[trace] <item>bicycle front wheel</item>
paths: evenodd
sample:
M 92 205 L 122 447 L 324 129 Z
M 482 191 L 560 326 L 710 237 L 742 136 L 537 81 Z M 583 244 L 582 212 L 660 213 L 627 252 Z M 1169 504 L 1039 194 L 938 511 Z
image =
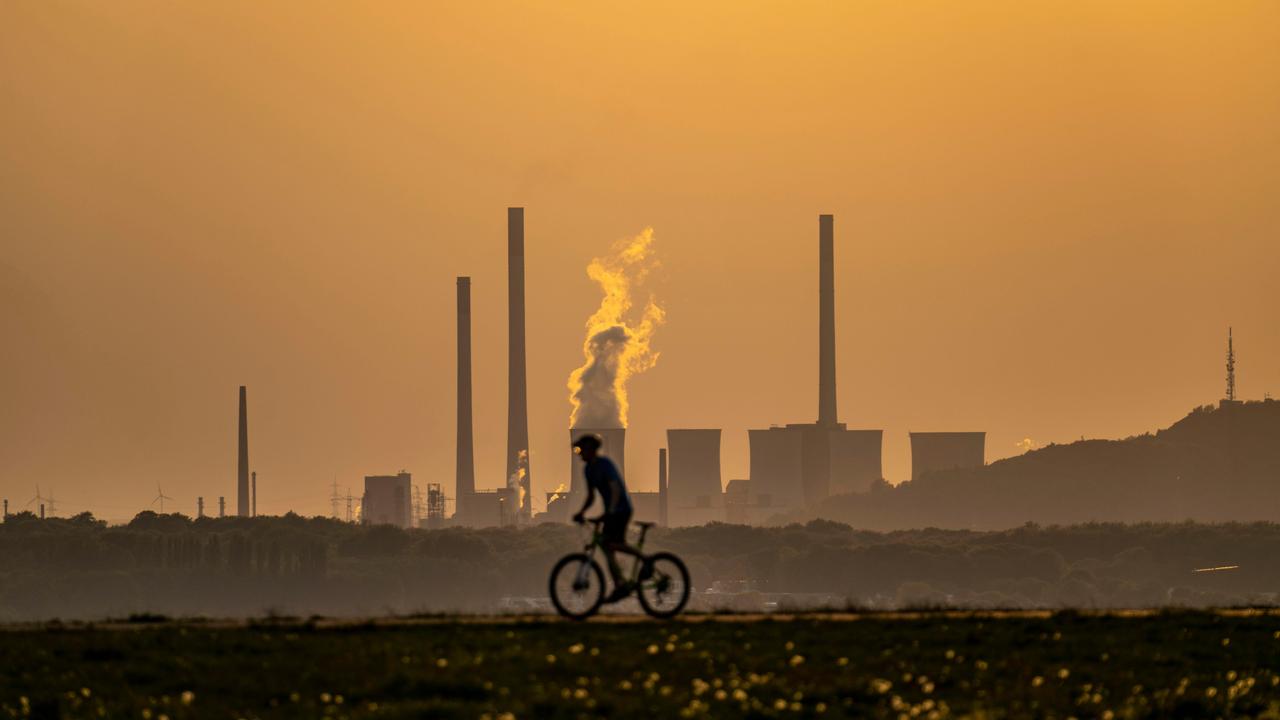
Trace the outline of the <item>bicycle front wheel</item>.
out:
M 549 587 L 551 600 L 559 613 L 568 618 L 576 620 L 583 620 L 595 613 L 603 602 L 605 582 L 603 573 L 600 567 L 591 557 L 584 553 L 576 553 L 565 556 L 554 567 L 551 573 Z
M 646 613 L 657 618 L 671 618 L 682 610 L 688 601 L 691 589 L 688 571 L 681 559 L 672 553 L 662 552 L 648 557 L 645 562 L 647 569 L 639 584 L 638 595 L 641 604 Z

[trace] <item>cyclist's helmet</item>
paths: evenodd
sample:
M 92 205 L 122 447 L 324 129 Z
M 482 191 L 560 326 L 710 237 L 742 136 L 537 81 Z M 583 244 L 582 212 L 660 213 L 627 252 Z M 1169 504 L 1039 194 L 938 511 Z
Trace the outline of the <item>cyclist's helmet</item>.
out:
M 586 433 L 578 437 L 573 444 L 575 454 L 581 454 L 585 449 L 598 450 L 601 448 L 603 443 L 602 439 L 599 435 L 592 433 Z

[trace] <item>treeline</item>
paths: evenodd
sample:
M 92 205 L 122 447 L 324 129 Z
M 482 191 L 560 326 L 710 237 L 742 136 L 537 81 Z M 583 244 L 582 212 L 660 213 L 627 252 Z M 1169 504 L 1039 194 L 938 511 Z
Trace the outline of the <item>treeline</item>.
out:
M 0 528 L 0 620 L 123 617 L 144 612 L 176 616 L 242 617 L 268 614 L 350 616 L 452 611 L 492 612 L 516 606 L 508 598 L 545 598 L 547 574 L 556 558 L 581 546 L 578 529 L 550 523 L 522 529 L 403 530 L 389 526 L 363 527 L 321 518 L 281 517 L 198 519 L 144 512 L 127 525 L 110 527 L 88 515 L 41 521 L 26 513 L 10 517 Z M 984 607 L 1136 607 L 1274 604 L 1280 583 L 1280 524 L 1093 524 L 1065 527 L 1028 525 L 1005 531 L 921 530 L 873 533 L 826 520 L 764 529 L 718 524 L 697 528 L 652 531 L 650 546 L 678 551 L 691 568 L 699 607 L 749 609 L 811 604 L 885 608 L 933 605 Z

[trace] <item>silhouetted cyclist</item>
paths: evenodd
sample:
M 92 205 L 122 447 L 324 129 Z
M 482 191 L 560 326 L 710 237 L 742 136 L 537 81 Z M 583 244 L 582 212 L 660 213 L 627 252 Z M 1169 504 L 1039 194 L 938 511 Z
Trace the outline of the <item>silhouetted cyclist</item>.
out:
M 642 554 L 626 543 L 626 530 L 632 515 L 632 507 L 622 475 L 610 459 L 599 454 L 603 439 L 594 434 L 585 434 L 575 439 L 574 450 L 585 462 L 584 473 L 586 479 L 587 495 L 582 509 L 572 517 L 575 523 L 583 524 L 585 511 L 592 505 L 596 492 L 600 494 L 604 509 L 600 518 L 603 522 L 602 530 L 603 546 L 606 552 L 610 574 L 614 582 L 614 591 L 603 601 L 610 603 L 619 601 L 629 596 L 635 588 L 623 578 L 614 553 L 620 552 L 642 559 Z M 645 572 L 649 568 L 642 568 L 640 579 L 645 579 Z

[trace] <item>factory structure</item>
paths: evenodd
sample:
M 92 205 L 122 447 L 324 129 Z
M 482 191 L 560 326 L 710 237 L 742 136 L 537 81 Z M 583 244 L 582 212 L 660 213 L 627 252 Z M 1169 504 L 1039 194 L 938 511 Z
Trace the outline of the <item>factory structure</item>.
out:
M 626 429 L 621 427 L 571 427 L 566 438 L 566 453 L 570 453 L 570 477 L 545 496 L 546 511 L 533 515 L 529 464 L 525 360 L 524 255 L 524 209 L 508 208 L 508 392 L 507 483 L 491 489 L 477 489 L 475 481 L 472 413 L 470 277 L 458 277 L 457 321 L 457 453 L 453 517 L 438 509 L 421 523 L 430 527 L 515 525 L 535 521 L 566 522 L 581 507 L 586 495 L 585 478 L 570 445 L 583 433 L 596 433 L 603 441 L 602 450 L 627 477 L 635 518 L 668 526 L 701 525 L 709 522 L 762 523 L 780 514 L 817 506 L 830 496 L 867 491 L 882 478 L 882 430 L 850 428 L 837 415 L 834 216 L 820 214 L 818 233 L 818 307 L 819 323 L 818 404 L 816 420 L 748 430 L 750 458 L 749 478 L 725 481 L 721 467 L 722 428 L 679 428 L 666 431 L 666 447 L 659 449 L 657 491 L 636 491 L 643 482 L 626 474 Z M 984 465 L 985 434 L 980 432 L 912 433 L 913 480 L 931 471 Z M 436 508 L 444 508 L 447 500 L 439 495 Z
M 353 513 L 348 492 L 348 521 L 427 528 L 514 526 L 537 522 L 567 522 L 582 505 L 587 492 L 580 462 L 572 454 L 572 441 L 586 432 L 602 437 L 602 453 L 613 460 L 628 481 L 635 519 L 667 526 L 688 526 L 716 522 L 759 524 L 790 512 L 818 507 L 829 496 L 867 491 L 882 478 L 882 429 L 849 428 L 837 415 L 834 216 L 818 216 L 818 407 L 815 421 L 747 430 L 750 456 L 748 479 L 725 479 L 721 467 L 722 428 L 673 428 L 666 431 L 666 447 L 657 448 L 659 463 L 656 492 L 636 489 L 649 483 L 626 474 L 626 429 L 622 427 L 574 427 L 566 434 L 566 453 L 570 453 L 570 475 L 555 491 L 545 493 L 545 511 L 534 514 L 528 442 L 524 267 L 525 237 L 524 208 L 512 207 L 507 212 L 508 349 L 506 475 L 495 487 L 477 488 L 474 453 L 471 310 L 471 277 L 457 276 L 456 450 L 454 496 L 448 498 L 439 482 L 427 483 L 425 499 L 413 485 L 410 473 L 366 476 L 358 510 Z M 913 432 L 911 438 L 913 481 L 930 472 L 984 465 L 984 432 Z M 238 510 L 242 514 L 252 513 L 253 493 L 249 483 L 244 391 L 241 387 Z M 333 499 L 335 509 L 340 499 L 335 488 Z
M 666 447 L 658 448 L 657 490 L 636 490 L 643 482 L 626 474 L 626 429 L 622 427 L 578 427 L 568 430 L 566 449 L 582 434 L 593 433 L 602 439 L 602 453 L 613 461 L 628 480 L 635 520 L 676 527 L 711 523 L 760 524 L 795 511 L 816 508 L 831 496 L 865 492 L 882 480 L 883 430 L 852 428 L 838 419 L 835 338 L 834 216 L 819 215 L 819 317 L 818 408 L 816 421 L 749 429 L 749 478 L 724 480 L 721 465 L 722 428 L 675 428 L 666 431 Z M 566 522 L 582 505 L 587 493 L 582 468 L 570 448 L 570 476 L 556 491 L 545 493 L 545 511 L 534 514 L 528 446 L 524 284 L 524 208 L 508 208 L 508 271 L 509 351 L 506 483 L 492 488 L 476 488 L 472 406 L 471 277 L 457 276 L 457 375 L 455 495 L 449 498 L 439 482 L 427 482 L 425 496 L 413 484 L 410 472 L 365 476 L 363 493 L 356 498 L 347 490 L 345 522 L 427 528 L 514 526 L 538 522 Z M 982 467 L 985 463 L 985 431 L 910 432 L 911 482 L 939 472 Z M 247 387 L 238 387 L 238 407 L 235 516 L 257 517 L 257 472 L 251 471 L 248 453 Z M 1236 396 L 1236 359 L 1232 334 L 1229 328 L 1226 357 L 1226 391 L 1221 406 L 1242 404 Z M 342 498 L 334 481 L 331 516 L 339 521 Z M 36 489 L 41 518 L 54 499 L 42 497 Z M 204 496 L 196 497 L 196 518 L 206 518 Z M 218 496 L 217 518 L 227 517 L 226 496 Z M 8 499 L 0 518 L 8 518 Z M 170 499 L 160 491 L 156 501 Z

